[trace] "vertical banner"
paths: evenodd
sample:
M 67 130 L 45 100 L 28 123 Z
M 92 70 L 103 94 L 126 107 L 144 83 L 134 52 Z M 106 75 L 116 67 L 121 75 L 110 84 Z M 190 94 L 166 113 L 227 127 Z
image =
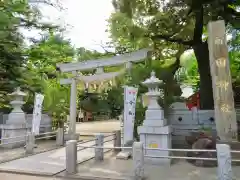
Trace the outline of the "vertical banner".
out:
M 36 93 L 35 96 L 34 108 L 33 113 L 32 128 L 32 133 L 36 134 L 34 135 L 39 135 L 40 124 L 41 120 L 42 112 L 41 113 L 42 109 L 42 105 L 44 98 L 45 97 L 41 94 Z
M 126 86 L 124 88 L 124 127 L 123 142 L 124 146 L 127 142 L 132 141 L 133 141 L 133 134 L 134 128 L 135 114 L 136 100 L 137 98 L 138 88 Z

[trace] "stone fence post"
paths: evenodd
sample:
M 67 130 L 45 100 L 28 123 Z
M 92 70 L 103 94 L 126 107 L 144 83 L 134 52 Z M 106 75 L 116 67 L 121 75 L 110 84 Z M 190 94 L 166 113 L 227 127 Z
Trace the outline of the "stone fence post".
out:
M 104 158 L 104 149 L 102 148 L 95 148 L 95 160 L 98 161 L 102 161 Z M 95 139 L 96 137 L 95 141 L 95 145 L 98 147 L 103 147 L 104 143 L 104 135 L 102 134 L 96 134 Z
M 34 153 L 34 149 L 36 145 L 35 144 L 35 135 L 33 133 L 29 132 L 28 132 L 26 137 L 26 141 L 25 152 L 27 154 L 33 154 Z
M 75 140 L 69 140 L 68 142 L 67 140 L 66 147 L 66 172 L 69 174 L 75 174 L 77 171 L 77 141 Z
M 64 144 L 64 129 L 62 128 L 58 128 L 56 136 L 56 145 L 59 146 L 63 146 Z
M 118 130 L 114 132 L 114 147 L 121 147 L 121 130 Z M 114 149 L 114 152 L 117 153 L 122 150 L 120 149 Z
M 141 142 L 134 142 L 133 147 L 133 172 L 134 170 L 133 175 L 133 179 L 136 180 L 140 180 L 144 179 L 144 154 L 143 143 Z
M 217 144 L 216 146 L 217 152 L 218 170 L 217 172 L 218 176 L 218 180 L 232 180 L 233 178 L 232 167 L 231 163 L 232 161 L 231 157 L 230 146 L 226 144 Z

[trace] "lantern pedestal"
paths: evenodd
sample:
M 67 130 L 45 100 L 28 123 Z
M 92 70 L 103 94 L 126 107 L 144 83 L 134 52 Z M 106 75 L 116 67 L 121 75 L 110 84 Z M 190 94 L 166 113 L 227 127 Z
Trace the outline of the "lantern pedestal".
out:
M 154 148 L 167 149 L 171 149 L 172 145 L 172 140 L 171 136 L 172 128 L 169 126 L 164 126 L 162 127 L 153 125 L 152 127 L 148 126 L 142 126 L 138 128 L 138 132 L 140 135 L 140 141 L 144 143 L 144 147 L 147 148 Z M 168 158 L 164 158 L 164 157 L 172 155 L 170 151 L 149 150 L 145 150 L 145 154 L 146 156 L 144 159 L 146 163 L 154 165 L 170 165 L 172 161 Z M 159 158 L 159 156 L 161 157 L 163 158 Z M 147 157 L 150 156 L 152 157 Z
M 13 99 L 10 103 L 12 105 L 13 109 L 9 115 L 8 114 L 8 119 L 6 122 L 6 124 L 2 125 L 2 143 L 4 144 L 6 144 L 1 147 L 7 148 L 11 148 L 20 147 L 24 145 L 26 140 L 27 129 L 26 122 L 26 116 L 24 112 L 23 112 L 21 108 L 23 104 L 25 104 L 25 101 L 24 103 L 23 98 L 27 95 L 25 93 L 20 90 L 20 88 L 17 88 L 16 91 L 8 95 L 14 98 Z

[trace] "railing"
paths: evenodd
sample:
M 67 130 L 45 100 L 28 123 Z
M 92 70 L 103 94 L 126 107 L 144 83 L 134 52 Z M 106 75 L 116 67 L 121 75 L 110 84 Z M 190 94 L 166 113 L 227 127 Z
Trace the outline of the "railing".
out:
M 35 142 L 38 140 L 44 139 L 48 139 L 54 137 L 56 137 L 56 145 L 59 146 L 63 146 L 64 144 L 64 132 L 63 128 L 60 128 L 56 131 L 49 132 L 38 134 L 40 135 L 35 136 L 33 133 L 29 132 L 25 135 L 6 138 L 4 138 L 0 139 L 1 142 L 0 147 L 17 146 L 15 145 L 19 146 L 19 144 L 25 145 L 24 148 L 25 148 L 25 152 L 26 154 L 30 154 L 34 153 L 34 149 L 36 146 Z
M 230 146 L 226 144 L 217 144 L 215 149 L 211 150 L 205 149 L 174 149 L 152 148 L 145 148 L 142 142 L 134 142 L 133 147 L 121 147 L 121 135 L 120 131 L 116 131 L 114 135 L 115 136 L 114 141 L 114 147 L 103 146 L 104 140 L 104 136 L 100 134 L 96 136 L 95 141 L 95 145 L 89 146 L 79 144 L 75 141 L 68 141 L 66 148 L 66 172 L 69 174 L 73 174 L 77 173 L 77 147 L 85 148 L 91 148 L 95 149 L 95 157 L 94 157 L 96 161 L 103 161 L 104 157 L 104 149 L 114 150 L 118 152 L 121 150 L 128 150 L 132 151 L 133 163 L 133 175 L 134 179 L 138 179 L 139 180 L 144 179 L 144 158 L 155 158 L 176 159 L 197 160 L 212 161 L 216 161 L 218 165 L 218 169 L 217 173 L 219 180 L 233 180 L 232 167 L 231 162 L 240 162 L 240 160 L 234 159 L 231 158 L 231 153 L 240 153 L 240 151 L 230 150 Z M 164 151 L 179 152 L 179 151 L 186 152 L 212 152 L 212 153 L 216 152 L 218 158 L 202 158 L 196 157 L 174 156 L 158 156 L 146 155 L 146 150 Z
M 120 131 L 115 131 L 114 133 L 107 135 L 101 134 L 96 134 L 94 140 L 94 144 L 89 146 L 83 145 L 81 144 L 85 143 L 93 141 L 93 140 L 90 140 L 78 143 L 76 140 L 73 140 L 67 141 L 66 146 L 66 172 L 69 174 L 73 174 L 77 172 L 77 152 L 83 150 L 87 148 L 94 148 L 95 150 L 95 155 L 94 157 L 96 161 L 102 161 L 104 158 L 104 149 L 110 149 L 108 150 L 114 149 L 115 152 L 119 152 L 121 149 L 121 131 L 119 130 Z M 105 142 L 110 142 L 113 141 L 113 147 L 108 147 L 110 148 L 103 147 Z M 104 140 L 104 138 L 109 138 L 107 137 L 112 137 L 112 138 L 108 140 Z

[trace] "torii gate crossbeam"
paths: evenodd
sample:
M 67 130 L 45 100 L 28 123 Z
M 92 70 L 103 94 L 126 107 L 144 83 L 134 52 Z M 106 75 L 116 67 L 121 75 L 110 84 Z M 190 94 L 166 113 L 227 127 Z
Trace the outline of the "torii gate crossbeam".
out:
M 140 62 L 147 57 L 147 55 L 150 50 L 148 49 L 143 49 L 130 53 L 128 53 L 116 56 L 109 58 L 105 58 L 94 60 L 89 60 L 80 62 L 70 63 L 66 63 L 58 64 L 57 66 L 60 70 L 62 72 L 82 71 L 84 71 L 94 69 L 99 67 L 114 66 L 118 66 L 124 64 L 128 62 L 132 62 L 132 63 L 136 62 Z

